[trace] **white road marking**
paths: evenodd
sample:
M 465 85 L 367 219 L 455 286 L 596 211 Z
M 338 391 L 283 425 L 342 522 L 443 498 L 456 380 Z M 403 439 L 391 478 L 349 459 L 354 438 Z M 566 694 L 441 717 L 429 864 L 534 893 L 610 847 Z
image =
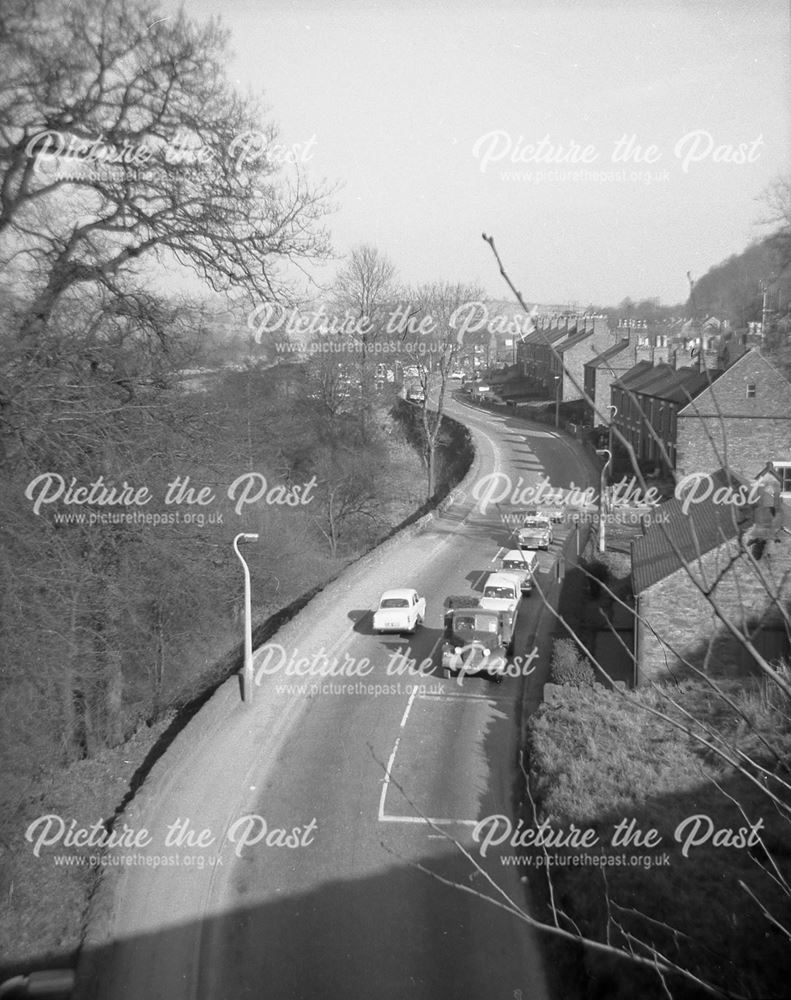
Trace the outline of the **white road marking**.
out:
M 478 820 L 442 818 L 426 818 L 418 816 L 401 816 L 379 815 L 379 821 L 383 822 L 404 823 L 443 826 L 454 825 L 477 826 Z
M 400 740 L 400 735 L 396 740 L 386 770 L 381 792 L 378 815 L 379 821 L 384 821 L 384 807 L 392 769 Z
M 396 741 L 388 763 L 381 793 L 378 815 L 378 822 L 405 823 L 443 826 L 455 824 L 475 826 L 478 820 L 439 818 L 426 818 L 417 816 L 405 816 L 387 815 L 384 811 L 384 806 L 390 781 L 392 769 L 400 740 L 400 735 Z
M 404 728 L 413 702 L 418 691 L 417 685 L 416 687 L 414 687 L 406 706 L 405 710 L 400 723 L 400 728 Z
M 420 694 L 421 700 L 436 701 L 461 700 L 482 700 L 488 702 L 496 702 L 493 696 L 479 694 L 465 693 L 456 693 L 450 692 L 439 694 Z

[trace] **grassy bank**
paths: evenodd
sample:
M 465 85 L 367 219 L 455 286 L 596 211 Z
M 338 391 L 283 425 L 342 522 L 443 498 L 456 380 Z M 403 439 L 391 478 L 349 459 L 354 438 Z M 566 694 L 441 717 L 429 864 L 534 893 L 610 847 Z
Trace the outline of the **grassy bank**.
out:
M 780 879 L 791 880 L 791 829 L 761 790 L 691 736 L 597 685 L 594 689 L 559 687 L 530 721 L 528 735 L 530 782 L 535 808 L 525 802 L 525 823 L 547 820 L 555 830 L 568 830 L 571 824 L 595 831 L 599 842 L 591 848 L 530 849 L 543 868 L 529 876 L 531 891 L 542 900 L 540 918 L 553 923 L 553 901 L 559 926 L 623 948 L 630 936 L 650 943 L 671 960 L 705 980 L 747 998 L 787 997 L 791 963 L 788 937 L 766 916 L 767 912 L 789 927 L 790 898 Z M 641 706 L 658 708 L 681 720 L 685 712 L 742 752 L 760 760 L 771 771 L 778 765 L 760 739 L 776 748 L 787 765 L 791 759 L 791 726 L 787 706 L 774 705 L 760 686 L 731 685 L 729 692 L 743 719 L 701 683 L 690 683 L 672 692 L 679 708 L 670 707 L 655 691 L 635 696 Z M 612 960 L 547 936 L 556 996 L 614 1000 L 668 997 L 657 975 L 625 960 Z M 731 839 L 715 832 L 697 847 L 686 842 L 692 837 L 702 840 L 708 831 L 738 830 L 761 821 L 761 846 L 715 846 L 714 839 Z M 634 821 L 634 830 L 655 831 L 651 847 L 613 845 L 614 830 L 624 821 Z M 675 975 L 667 981 L 674 1000 L 707 995 Z M 769 778 L 770 787 L 783 797 L 779 782 Z

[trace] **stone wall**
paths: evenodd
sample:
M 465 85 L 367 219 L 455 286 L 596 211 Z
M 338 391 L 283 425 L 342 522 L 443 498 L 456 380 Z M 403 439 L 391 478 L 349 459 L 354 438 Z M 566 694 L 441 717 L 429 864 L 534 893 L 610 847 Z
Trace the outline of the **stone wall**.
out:
M 732 675 L 749 670 L 749 656 L 716 615 L 711 605 L 696 587 L 683 567 L 639 595 L 637 633 L 638 683 L 681 676 L 687 672 L 681 658 L 714 674 Z M 787 577 L 791 570 L 791 536 L 783 535 L 780 542 L 769 542 L 760 561 L 755 564 L 736 539 L 708 553 L 689 567 L 695 578 L 709 588 L 715 583 L 713 598 L 718 608 L 735 624 L 753 626 L 763 619 L 768 626 L 776 624 L 779 617 L 774 596 L 787 608 L 791 602 L 791 582 Z M 766 633 L 757 645 L 769 654 L 777 651 L 778 637 Z
M 756 478 L 768 461 L 791 461 L 791 411 L 787 417 L 760 418 L 730 417 L 725 418 L 709 417 L 692 418 L 680 414 L 678 420 L 677 455 L 676 471 L 679 477 L 697 472 L 712 472 L 725 467 L 750 479 Z
M 724 466 L 753 479 L 769 461 L 791 461 L 791 383 L 756 351 L 751 351 L 736 362 L 727 372 L 679 413 L 678 420 L 676 472 L 681 476 L 696 472 L 712 472 Z M 755 396 L 747 397 L 747 385 L 755 385 Z

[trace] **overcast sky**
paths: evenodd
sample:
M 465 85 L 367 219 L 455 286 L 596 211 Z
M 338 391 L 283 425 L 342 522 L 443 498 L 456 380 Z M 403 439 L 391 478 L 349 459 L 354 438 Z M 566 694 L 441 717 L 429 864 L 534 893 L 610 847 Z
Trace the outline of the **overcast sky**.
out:
M 491 5 L 480 0 L 453 0 L 434 4 L 264 0 L 185 0 L 186 11 L 199 20 L 218 13 L 231 32 L 234 57 L 227 74 L 243 88 L 263 93 L 285 144 L 306 149 L 308 176 L 341 182 L 337 211 L 328 222 L 339 254 L 360 242 L 371 242 L 391 256 L 404 282 L 475 280 L 496 297 L 509 296 L 480 233 L 492 234 L 517 285 L 529 302 L 613 305 L 625 297 L 659 296 L 665 304 L 687 299 L 687 269 L 697 276 L 762 234 L 760 194 L 776 175 L 789 172 L 789 8 L 784 0 L 704 2 L 531 2 Z M 589 162 L 546 163 L 534 159 L 559 154 Z M 613 161 L 619 142 L 623 161 Z

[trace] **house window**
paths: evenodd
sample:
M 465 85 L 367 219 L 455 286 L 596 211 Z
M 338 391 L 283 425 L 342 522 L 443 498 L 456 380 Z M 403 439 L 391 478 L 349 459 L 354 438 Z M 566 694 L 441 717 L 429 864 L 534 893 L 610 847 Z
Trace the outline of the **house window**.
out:
M 791 462 L 786 463 L 780 462 L 773 462 L 774 469 L 781 480 L 781 489 L 782 493 L 791 495 Z
M 752 383 L 748 383 L 746 387 L 746 396 L 748 399 L 756 397 L 756 384 Z

